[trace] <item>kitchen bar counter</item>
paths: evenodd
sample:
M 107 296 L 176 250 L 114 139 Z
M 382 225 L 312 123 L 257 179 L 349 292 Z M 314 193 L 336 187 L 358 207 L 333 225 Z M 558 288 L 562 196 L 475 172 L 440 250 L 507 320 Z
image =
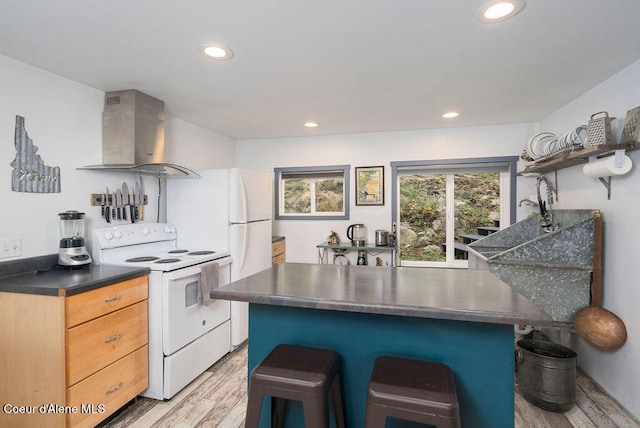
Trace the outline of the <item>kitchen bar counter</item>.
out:
M 0 263 L 0 292 L 6 292 L 61 296 L 69 296 L 148 274 L 150 269 L 136 267 L 136 268 L 109 266 L 91 264 L 87 267 L 72 269 L 64 268 L 57 265 L 57 255 L 50 255 Z
M 456 269 L 392 268 L 388 267 L 344 266 L 286 263 L 213 291 L 211 296 L 218 298 L 279 306 L 285 306 L 354 312 L 504 324 L 524 324 L 540 326 L 550 326 L 552 322 L 550 316 L 508 286 L 488 271 Z
M 343 361 L 346 408 L 349 426 L 363 426 L 368 379 L 376 357 L 383 354 L 441 362 L 450 366 L 454 373 L 461 409 L 462 425 L 477 427 L 513 427 L 514 405 L 514 349 L 513 324 L 548 326 L 552 324 L 551 317 L 488 272 L 453 269 L 345 266 L 284 263 L 211 292 L 214 298 L 249 302 L 249 372 L 253 369 L 273 347 L 281 342 L 334 349 L 341 355 Z M 295 404 L 290 406 L 286 426 L 301 426 L 302 412 Z M 268 401 L 264 402 L 261 426 L 266 426 Z M 399 421 L 393 421 L 388 426 L 399 427 L 404 425 Z

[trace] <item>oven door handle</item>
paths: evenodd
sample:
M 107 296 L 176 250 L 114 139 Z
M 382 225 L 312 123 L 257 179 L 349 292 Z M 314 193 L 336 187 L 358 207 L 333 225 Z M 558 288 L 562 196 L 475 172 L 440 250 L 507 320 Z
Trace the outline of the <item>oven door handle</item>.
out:
M 197 266 L 193 266 L 165 273 L 163 276 L 170 280 L 175 280 L 183 278 L 194 275 L 198 275 L 201 273 L 201 269 L 200 265 L 195 265 Z M 224 257 L 219 259 L 210 261 L 202 264 L 217 262 L 220 267 L 228 265 L 231 263 L 231 257 Z

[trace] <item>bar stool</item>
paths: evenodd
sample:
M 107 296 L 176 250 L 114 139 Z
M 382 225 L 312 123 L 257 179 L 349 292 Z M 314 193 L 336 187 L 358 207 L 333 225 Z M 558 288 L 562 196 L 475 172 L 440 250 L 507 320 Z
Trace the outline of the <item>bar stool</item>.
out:
M 331 393 L 336 425 L 337 428 L 345 428 L 345 422 L 340 380 L 340 359 L 338 354 L 331 350 L 283 344 L 275 347 L 251 373 L 245 428 L 258 428 L 263 398 L 265 395 L 271 397 L 271 427 L 283 428 L 288 399 L 302 402 L 306 428 L 329 428 L 329 415 L 328 393 Z
M 387 416 L 409 421 L 433 425 L 439 428 L 460 428 L 459 406 L 452 372 L 448 366 L 436 363 L 385 356 L 381 356 L 376 359 L 369 384 L 367 399 L 365 421 L 365 428 L 385 428 Z

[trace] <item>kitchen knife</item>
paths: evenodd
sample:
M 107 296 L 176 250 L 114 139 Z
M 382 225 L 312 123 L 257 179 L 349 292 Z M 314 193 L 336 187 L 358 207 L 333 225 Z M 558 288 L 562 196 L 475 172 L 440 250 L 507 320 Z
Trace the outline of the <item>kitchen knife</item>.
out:
M 140 177 L 140 184 L 138 198 L 139 198 L 138 215 L 138 219 L 143 220 L 144 218 L 144 182 L 141 176 Z
M 105 214 L 105 207 L 106 203 L 105 201 L 106 197 L 105 193 L 102 193 L 101 196 L 101 217 L 104 219 L 106 219 Z
M 111 217 L 114 221 L 116 218 L 116 212 L 117 214 L 116 208 L 117 200 L 116 193 L 114 192 L 112 193 L 111 206 Z
M 139 213 L 138 209 L 139 201 L 139 196 L 138 196 L 140 191 L 139 187 L 139 183 L 136 179 L 136 181 L 134 185 L 133 201 L 134 205 L 134 216 L 137 221 L 139 218 Z
M 129 189 L 130 215 L 131 222 L 134 223 L 136 219 L 135 212 L 136 214 L 135 200 L 135 196 L 134 192 L 132 187 L 132 189 Z
M 123 201 L 122 197 L 122 193 L 120 189 L 116 189 L 116 196 L 117 214 L 117 218 L 118 220 L 122 220 L 122 205 Z
M 132 201 L 131 200 L 128 186 L 126 182 L 123 182 L 122 187 L 122 191 L 124 200 L 123 217 L 124 220 L 127 220 L 127 209 L 131 210 L 131 205 Z M 130 219 L 133 224 L 133 216 L 131 213 L 130 218 Z
M 124 181 L 121 188 L 122 194 L 122 219 L 126 221 L 127 219 L 127 212 L 129 203 L 128 198 L 128 188 L 125 182 Z
M 106 187 L 106 192 L 104 196 L 105 202 L 105 218 L 108 224 L 111 220 L 111 208 L 109 203 L 108 202 L 107 198 L 108 198 L 110 194 L 109 193 L 108 187 Z

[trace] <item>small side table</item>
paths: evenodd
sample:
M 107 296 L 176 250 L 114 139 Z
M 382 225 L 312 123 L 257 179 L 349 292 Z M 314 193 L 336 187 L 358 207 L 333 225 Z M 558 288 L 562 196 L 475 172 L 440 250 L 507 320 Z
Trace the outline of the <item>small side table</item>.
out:
M 324 242 L 317 245 L 319 262 L 321 264 L 327 264 L 334 263 L 340 256 L 344 257 L 344 254 L 350 251 L 363 251 L 367 253 L 367 255 L 374 256 L 387 252 L 391 252 L 391 266 L 395 266 L 396 248 L 393 246 L 381 246 L 371 245 L 357 246 L 350 243 L 340 243 L 336 245 L 332 245 L 327 242 Z M 329 260 L 329 250 L 332 250 L 333 254 L 333 258 Z

